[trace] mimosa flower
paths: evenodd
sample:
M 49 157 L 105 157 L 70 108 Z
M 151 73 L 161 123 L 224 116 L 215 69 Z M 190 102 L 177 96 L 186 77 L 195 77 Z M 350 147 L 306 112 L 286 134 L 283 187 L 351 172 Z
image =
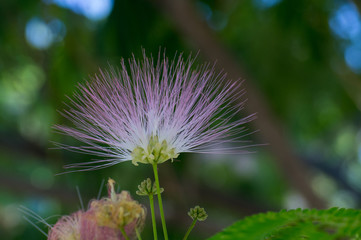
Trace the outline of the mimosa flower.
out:
M 208 64 L 194 67 L 194 59 L 188 58 L 185 62 L 181 55 L 172 61 L 160 57 L 156 63 L 145 55 L 142 61 L 137 61 L 134 57 L 128 61 L 129 66 L 122 60 L 119 70 L 102 71 L 86 84 L 79 86 L 79 90 L 71 101 L 69 110 L 64 111 L 64 115 L 73 123 L 73 127 L 59 125 L 54 128 L 65 134 L 73 137 L 86 145 L 76 147 L 59 145 L 67 149 L 97 155 L 103 159 L 70 165 L 66 167 L 74 167 L 86 170 L 91 170 L 110 166 L 125 161 L 131 161 L 135 166 L 139 163 L 152 164 L 157 164 L 177 158 L 179 154 L 184 152 L 203 153 L 242 153 L 245 146 L 223 147 L 230 144 L 239 143 L 245 130 L 244 124 L 252 119 L 253 115 L 238 120 L 234 120 L 244 106 L 242 99 L 244 93 L 240 82 L 227 80 L 225 74 L 215 72 L 214 68 Z
M 120 240 L 124 240 L 125 238 L 122 232 L 123 230 L 129 239 L 135 239 L 136 235 L 136 231 L 140 232 L 142 231 L 146 215 L 146 211 L 144 207 L 136 201 L 132 199 L 129 193 L 125 191 L 117 194 L 114 189 L 115 181 L 111 179 L 108 181 L 109 197 L 98 200 L 93 200 L 90 205 L 88 211 L 79 211 L 69 216 L 62 216 L 55 225 L 50 228 L 48 236 L 48 240 Z

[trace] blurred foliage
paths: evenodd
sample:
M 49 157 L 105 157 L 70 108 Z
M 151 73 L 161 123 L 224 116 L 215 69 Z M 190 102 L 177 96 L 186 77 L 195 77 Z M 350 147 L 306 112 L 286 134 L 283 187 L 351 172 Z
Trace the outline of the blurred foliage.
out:
M 102 19 L 93 20 L 85 15 L 55 3 L 63 1 L 45 1 L 25 0 L 21 2 L 6 0 L 0 2 L 0 224 L 1 239 L 46 239 L 39 231 L 22 219 L 18 206 L 23 205 L 45 218 L 50 223 L 54 223 L 59 215 L 72 213 L 81 207 L 75 190 L 78 185 L 85 207 L 90 199 L 97 197 L 99 190 L 105 196 L 105 189 L 100 187 L 102 180 L 112 177 L 119 183 L 121 189 L 129 190 L 136 200 L 135 190 L 142 180 L 153 175 L 150 167 L 142 165 L 134 167 L 129 161 L 110 168 L 97 171 L 55 175 L 63 172 L 62 166 L 74 162 L 88 161 L 94 157 L 54 149 L 52 142 L 72 143 L 72 139 L 54 133 L 50 126 L 67 122 L 57 111 L 63 109 L 77 85 L 94 75 L 101 68 L 119 64 L 121 58 L 141 55 L 141 47 L 156 57 L 160 48 L 165 48 L 168 56 L 172 57 L 177 51 L 186 54 L 198 52 L 191 40 L 179 33 L 176 27 L 161 10 L 159 5 L 146 0 L 126 1 L 110 1 L 112 7 L 110 15 Z M 294 147 L 312 171 L 312 187 L 330 206 L 349 207 L 359 207 L 361 201 L 360 119 L 359 115 L 361 85 L 360 76 L 345 64 L 344 51 L 349 41 L 335 36 L 329 26 L 329 21 L 340 6 L 350 2 L 341 0 L 301 1 L 283 0 L 279 1 L 253 0 L 240 1 L 230 0 L 192 1 L 199 14 L 220 40 L 248 71 L 284 127 Z M 173 163 L 165 163 L 160 166 L 160 177 L 165 189 L 164 197 L 171 239 L 182 236 L 190 223 L 186 210 L 197 204 L 205 207 L 209 216 L 206 222 L 199 223 L 188 239 L 208 237 L 241 217 L 257 212 L 307 206 L 303 196 L 289 186 L 288 181 L 280 172 L 267 147 L 257 147 L 257 153 L 240 156 L 217 156 L 184 154 Z M 151 234 L 149 217 L 144 236 Z M 260 143 L 255 133 L 253 142 Z M 35 34 L 30 26 L 37 26 Z M 47 227 L 37 224 L 46 231 Z M 197 58 L 200 63 L 205 59 Z

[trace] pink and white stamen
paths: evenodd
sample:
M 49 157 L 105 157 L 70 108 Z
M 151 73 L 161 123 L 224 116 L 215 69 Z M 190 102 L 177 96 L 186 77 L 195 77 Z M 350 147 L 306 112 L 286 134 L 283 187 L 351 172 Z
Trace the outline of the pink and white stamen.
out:
M 69 135 L 84 143 L 84 146 L 68 146 L 60 144 L 60 146 L 70 150 L 78 151 L 99 156 L 104 159 L 70 165 L 66 167 L 74 167 L 83 170 L 91 170 L 110 166 L 121 162 L 130 160 L 136 165 L 140 163 L 158 164 L 177 157 L 181 153 L 185 152 L 202 153 L 242 153 L 245 146 L 239 146 L 239 142 L 243 137 L 246 129 L 244 124 L 253 119 L 254 115 L 240 119 L 234 120 L 242 109 L 244 104 L 243 98 L 244 91 L 241 87 L 241 82 L 227 80 L 225 73 L 216 73 L 213 65 L 207 64 L 195 67 L 194 58 L 183 59 L 182 55 L 177 56 L 171 61 L 159 54 L 157 62 L 144 54 L 142 61 L 133 58 L 128 61 L 128 65 L 122 60 L 119 70 L 112 68 L 108 71 L 102 71 L 84 85 L 79 84 L 79 91 L 75 93 L 68 110 L 64 110 L 63 115 L 73 123 L 72 127 L 58 125 L 54 128 L 64 134 Z

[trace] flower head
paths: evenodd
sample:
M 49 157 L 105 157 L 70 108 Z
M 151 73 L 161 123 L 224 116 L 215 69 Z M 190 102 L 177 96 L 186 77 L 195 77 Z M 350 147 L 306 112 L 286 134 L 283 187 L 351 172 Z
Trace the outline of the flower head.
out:
M 109 197 L 106 197 L 99 200 L 93 200 L 90 204 L 89 209 L 85 211 L 78 211 L 69 216 L 62 216 L 55 225 L 50 228 L 48 236 L 48 240 L 121 240 L 125 239 L 121 230 L 123 230 L 129 238 L 134 239 L 136 230 L 141 231 L 143 227 L 146 215 L 146 211 L 144 207 L 136 201 L 132 199 L 129 193 L 125 191 L 117 194 L 114 189 L 115 180 L 109 179 L 108 183 Z
M 239 140 L 244 129 L 244 123 L 250 121 L 253 116 L 234 121 L 230 121 L 244 107 L 241 98 L 244 92 L 240 87 L 240 82 L 226 80 L 225 74 L 217 73 L 209 64 L 194 68 L 194 59 L 190 58 L 183 60 L 182 55 L 170 62 L 166 57 L 160 58 L 156 62 L 144 54 L 143 61 L 137 61 L 134 57 L 129 60 L 129 66 L 122 60 L 119 70 L 102 71 L 89 82 L 83 85 L 79 85 L 79 90 L 71 101 L 69 110 L 64 111 L 64 116 L 73 121 L 74 127 L 62 126 L 55 126 L 61 133 L 72 136 L 86 145 L 75 147 L 60 145 L 68 149 L 97 155 L 105 159 L 83 163 L 74 164 L 67 166 L 90 170 L 109 166 L 129 160 L 134 164 L 143 163 L 156 164 L 177 158 L 180 153 L 184 152 L 207 153 L 240 153 L 243 147 L 224 148 L 223 144 Z

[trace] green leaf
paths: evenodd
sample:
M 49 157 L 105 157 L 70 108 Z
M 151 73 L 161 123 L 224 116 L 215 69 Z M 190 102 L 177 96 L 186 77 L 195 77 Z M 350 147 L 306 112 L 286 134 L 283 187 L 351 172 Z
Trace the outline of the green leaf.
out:
M 327 210 L 303 209 L 289 210 L 290 211 L 283 210 L 279 212 L 271 212 L 254 215 L 237 222 L 210 238 L 208 240 L 289 240 L 361 240 L 361 211 L 353 209 L 332 208 Z

